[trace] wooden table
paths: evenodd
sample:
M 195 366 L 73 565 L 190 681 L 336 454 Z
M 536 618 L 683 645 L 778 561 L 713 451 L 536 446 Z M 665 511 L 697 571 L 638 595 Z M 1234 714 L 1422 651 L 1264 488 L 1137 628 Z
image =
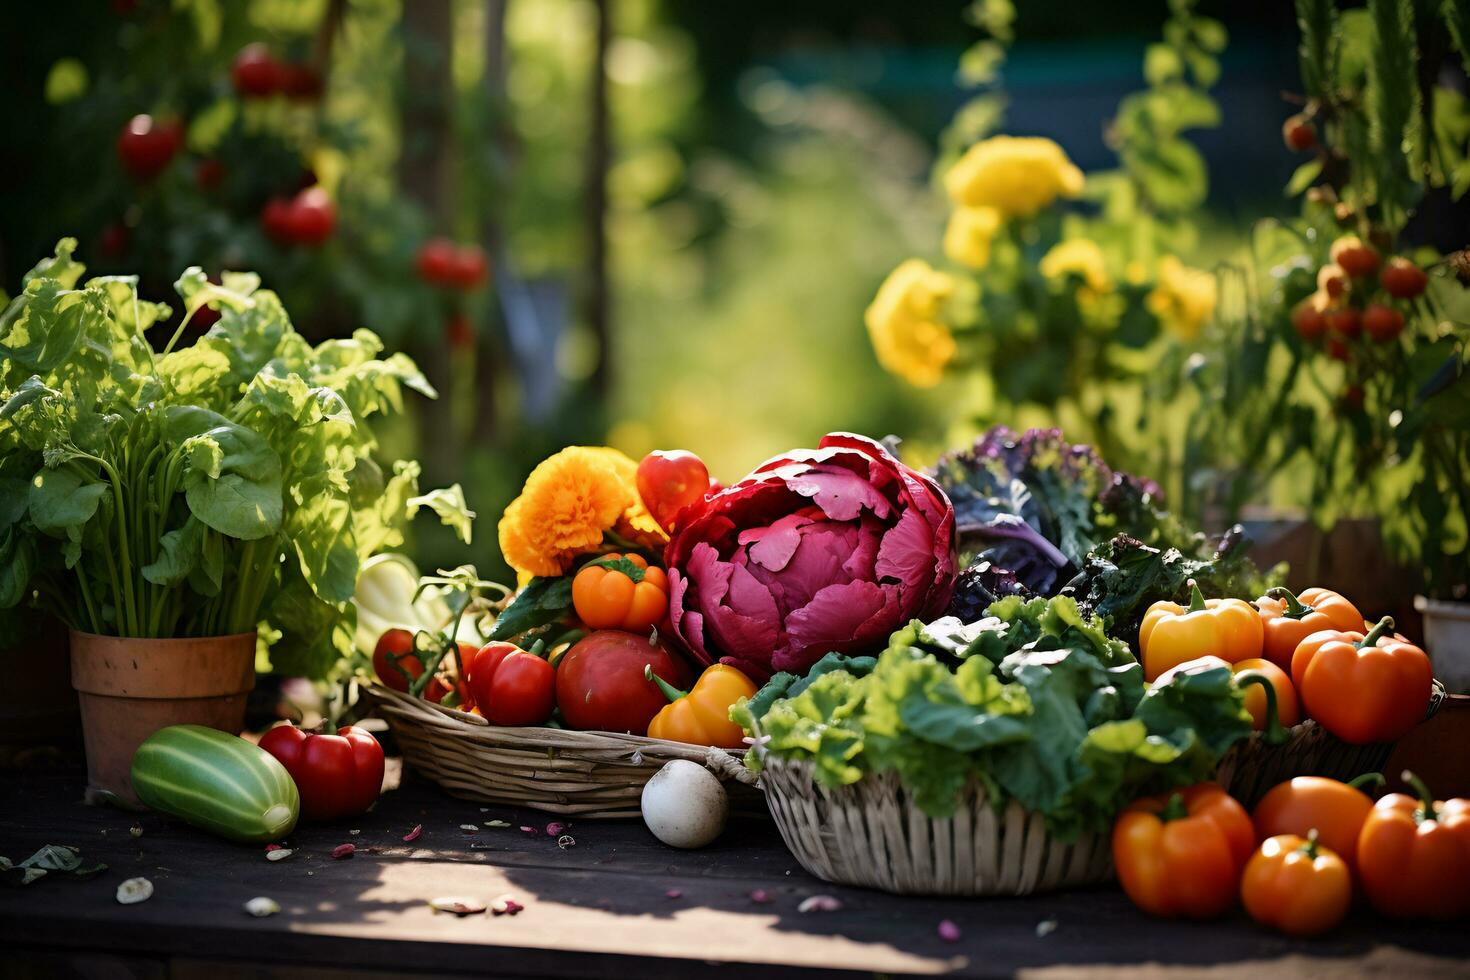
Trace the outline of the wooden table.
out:
M 254 977 L 276 975 L 361 978 L 411 971 L 442 976 L 702 976 L 714 972 L 762 976 L 912 974 L 1083 976 L 1197 975 L 1448 976 L 1470 974 L 1470 930 L 1463 924 L 1394 924 L 1360 912 L 1327 939 L 1293 942 L 1255 928 L 1239 915 L 1218 923 L 1173 923 L 1146 919 L 1114 888 L 1017 899 L 959 900 L 901 897 L 828 885 L 800 871 L 769 822 L 741 821 L 710 849 L 686 854 L 660 846 L 638 822 L 570 822 L 564 847 L 546 833 L 548 815 L 458 801 L 411 774 L 369 814 L 348 823 L 297 831 L 288 860 L 267 862 L 263 847 L 230 845 L 157 814 L 136 815 L 81 804 L 81 770 L 63 766 L 0 775 L 0 853 L 18 861 L 46 843 L 70 843 L 111 868 L 85 881 L 47 878 L 24 887 L 0 888 L 0 976 Z M 516 915 L 458 917 L 432 911 L 427 901 L 452 894 L 489 901 L 509 894 L 525 907 Z M 143 904 L 123 906 L 113 898 L 119 881 L 139 874 L 152 880 L 156 893 Z M 242 905 L 256 895 L 274 898 L 283 910 L 269 919 L 247 916 Z M 803 898 L 831 895 L 843 904 L 838 911 L 798 911 Z M 961 926 L 959 942 L 943 942 L 936 929 L 945 918 Z M 330 852 L 343 842 L 357 845 L 354 857 L 334 860 Z M 424 829 L 416 841 L 402 841 L 418 824 Z

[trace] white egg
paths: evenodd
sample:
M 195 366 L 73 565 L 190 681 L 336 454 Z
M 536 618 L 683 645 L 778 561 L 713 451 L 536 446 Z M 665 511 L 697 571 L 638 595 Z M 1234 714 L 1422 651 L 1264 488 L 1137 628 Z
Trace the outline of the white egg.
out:
M 650 831 L 662 842 L 673 847 L 689 849 L 702 847 L 715 840 L 723 831 L 728 814 L 728 798 L 720 781 L 705 767 L 688 760 L 675 760 L 668 763 L 648 781 L 643 790 L 641 800 L 642 815 Z

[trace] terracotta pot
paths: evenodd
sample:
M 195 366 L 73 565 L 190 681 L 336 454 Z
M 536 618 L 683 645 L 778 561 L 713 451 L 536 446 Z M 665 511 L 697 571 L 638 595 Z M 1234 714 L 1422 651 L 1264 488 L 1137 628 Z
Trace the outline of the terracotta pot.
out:
M 237 734 L 242 730 L 247 695 L 254 685 L 255 633 L 209 638 L 146 639 L 103 636 L 74 631 L 70 634 L 72 682 L 79 694 L 88 771 L 88 798 L 105 795 L 125 805 L 140 806 L 130 782 L 131 761 L 138 746 L 158 729 L 176 724 L 198 724 Z

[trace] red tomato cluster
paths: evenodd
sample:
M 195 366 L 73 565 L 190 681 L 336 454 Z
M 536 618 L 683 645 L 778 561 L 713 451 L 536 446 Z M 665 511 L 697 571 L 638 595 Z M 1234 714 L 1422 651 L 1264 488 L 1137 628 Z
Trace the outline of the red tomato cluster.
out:
M 426 283 L 434 286 L 468 291 L 478 287 L 487 277 L 489 270 L 489 260 L 483 249 L 475 244 L 457 245 L 445 237 L 434 237 L 425 242 L 420 248 L 416 257 L 415 266 L 419 277 Z
M 293 197 L 273 197 L 266 204 L 261 215 L 262 226 L 266 235 L 278 245 L 316 247 L 325 243 L 334 233 L 336 222 L 335 206 L 326 191 L 318 185 L 299 190 Z
M 1427 275 L 1409 260 L 1395 255 L 1384 263 L 1378 250 L 1354 234 L 1340 237 L 1331 248 L 1330 261 L 1318 270 L 1316 292 L 1299 302 L 1290 314 L 1292 327 L 1303 341 L 1320 345 L 1329 358 L 1352 363 L 1359 345 L 1365 339 L 1374 345 L 1385 346 L 1394 343 L 1405 329 L 1406 317 L 1401 305 L 1418 298 L 1427 287 Z M 1361 387 L 1355 402 L 1350 389 L 1344 392 L 1344 404 L 1353 409 L 1361 406 Z
M 141 183 L 153 180 L 164 171 L 183 147 L 183 124 L 176 118 L 157 120 L 146 114 L 139 114 L 130 119 L 119 135 L 117 142 L 117 152 L 123 167 L 132 178 Z
M 278 61 L 264 43 L 255 42 L 241 49 L 232 64 L 231 75 L 235 91 L 244 98 L 265 98 L 279 94 L 295 99 L 317 99 L 322 92 L 323 82 L 319 72 L 309 64 Z
M 1139 800 L 1126 809 L 1114 826 L 1112 847 L 1121 885 L 1137 906 L 1156 916 L 1207 919 L 1223 915 L 1239 900 L 1254 921 L 1292 936 L 1310 936 L 1329 931 L 1343 919 L 1357 890 L 1385 917 L 1448 920 L 1470 914 L 1470 800 L 1436 801 L 1419 778 L 1407 772 L 1402 775 L 1418 795 L 1390 794 L 1375 802 L 1357 785 L 1371 778 L 1383 783 L 1378 773 L 1347 783 L 1323 777 L 1297 777 L 1273 787 L 1250 814 L 1216 784 L 1202 784 L 1174 793 Z

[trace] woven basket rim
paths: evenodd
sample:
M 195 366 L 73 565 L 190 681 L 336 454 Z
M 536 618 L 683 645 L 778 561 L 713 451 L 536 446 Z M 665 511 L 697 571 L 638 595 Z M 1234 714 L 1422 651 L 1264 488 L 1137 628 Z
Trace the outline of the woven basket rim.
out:
M 1432 680 L 1430 696 L 1421 724 L 1433 718 L 1449 696 L 1446 687 L 1439 678 L 1435 676 Z M 1293 740 L 1303 737 L 1321 725 L 1313 718 L 1304 718 L 1303 720 L 1285 730 Z M 1231 750 L 1245 741 L 1258 741 L 1264 738 L 1264 732 L 1253 730 L 1247 738 L 1231 746 Z M 1331 732 L 1324 729 L 1325 736 L 1344 741 Z M 1288 741 L 1275 748 L 1288 748 L 1292 742 Z
M 562 729 L 533 726 L 496 726 L 479 715 L 440 705 L 376 683 L 365 686 L 365 692 L 372 698 L 401 714 L 417 715 L 420 721 L 452 729 L 457 727 L 480 743 L 490 745 L 503 743 L 503 747 L 533 749 L 539 752 L 554 749 L 564 753 L 578 751 L 638 751 L 653 757 L 683 758 L 703 762 L 713 753 L 722 754 L 743 765 L 744 751 L 607 731 Z

